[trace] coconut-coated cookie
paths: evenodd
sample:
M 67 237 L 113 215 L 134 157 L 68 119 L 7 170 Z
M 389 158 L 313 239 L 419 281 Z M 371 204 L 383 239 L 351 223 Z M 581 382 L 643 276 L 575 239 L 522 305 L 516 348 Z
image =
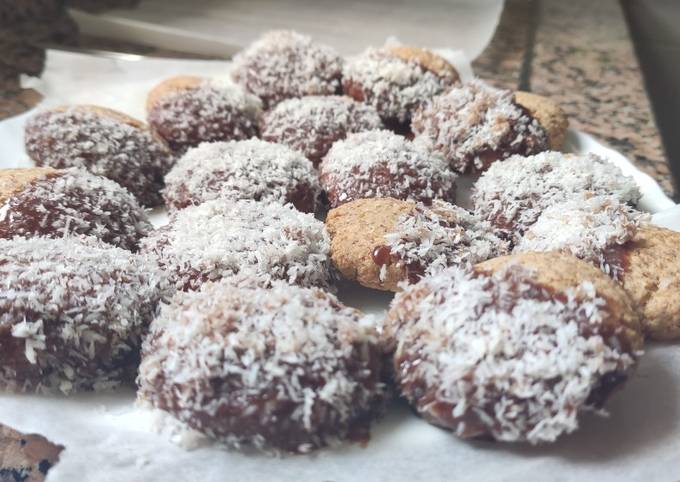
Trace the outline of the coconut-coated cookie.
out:
M 75 168 L 60 170 L 46 168 L 0 169 L 0 238 L 44 236 L 58 238 L 74 234 L 92 236 L 110 244 L 133 251 L 137 249 L 139 241 L 153 229 L 147 215 L 134 196 L 121 186 L 106 178 L 92 174 L 83 169 Z
M 164 274 L 155 263 L 147 258 L 104 243 L 95 238 L 68 237 L 53 239 L 40 237 L 0 239 L 0 278 L 4 287 L 0 291 L 0 388 L 15 391 L 60 392 L 67 394 L 81 390 L 102 390 L 114 387 L 125 381 L 132 382 L 139 360 L 139 348 L 150 323 L 155 316 L 158 303 L 168 294 L 168 284 Z
M 602 157 L 591 153 L 586 155 L 566 154 L 554 151 L 547 151 L 531 156 L 514 156 L 501 163 L 495 163 L 478 179 L 473 188 L 472 199 L 476 213 L 493 224 L 499 231 L 504 232 L 514 243 L 533 224 L 545 209 L 553 205 L 587 193 L 591 195 L 609 195 L 621 202 L 636 205 L 641 195 L 638 185 L 632 177 L 624 175 L 620 168 Z
M 680 336 L 680 233 L 648 224 L 638 229 L 633 241 L 621 246 L 617 246 L 606 253 L 605 258 L 609 263 L 621 265 L 620 281 L 641 315 L 644 332 L 650 338 L 656 340 L 677 340 Z
M 171 213 L 169 224 L 157 229 L 141 241 L 141 252 L 151 254 L 168 273 L 171 282 L 180 290 L 195 290 L 208 281 L 216 281 L 236 275 L 262 278 L 260 285 L 264 286 L 274 280 L 284 280 L 290 283 L 308 287 L 312 286 L 329 289 L 333 283 L 329 256 L 330 240 L 323 223 L 310 214 L 298 212 L 292 205 L 248 200 L 215 199 Z
M 120 112 L 94 105 L 79 105 L 49 109 L 38 113 L 28 119 L 25 129 L 25 146 L 28 154 L 38 166 L 47 166 L 59 169 L 71 167 L 82 167 L 95 174 L 109 178 L 126 188 L 145 206 L 150 207 L 161 204 L 160 191 L 163 185 L 163 177 L 169 170 L 174 162 L 174 158 L 165 142 L 148 128 L 145 124 Z
M 537 252 L 556 251 L 565 252 L 592 263 L 615 279 L 619 278 L 622 268 L 613 258 L 614 264 L 609 263 L 605 255 L 609 251 L 627 243 L 634 237 L 641 223 L 646 222 L 649 216 L 619 201 L 613 196 L 595 196 L 586 193 L 548 207 L 528 229 L 514 248 L 514 252 Z
M 161 137 L 165 140 L 173 151 L 183 153 L 189 148 L 204 142 L 238 140 L 248 139 L 258 135 L 258 125 L 261 114 L 261 102 L 257 97 L 244 91 L 241 87 L 233 83 L 191 76 L 177 76 L 165 80 L 154 87 L 147 96 L 146 108 L 148 125 Z
M 449 162 L 451 168 L 460 173 L 484 171 L 496 161 L 503 160 L 515 154 L 524 155 L 531 155 L 548 149 L 548 134 L 535 117 L 515 101 L 514 92 L 494 88 L 476 79 L 463 85 L 454 87 L 447 92 L 432 99 L 414 115 L 412 128 L 416 138 L 424 141 Z
M 435 201 L 429 206 L 419 203 L 388 198 L 358 199 L 334 209 L 328 213 L 326 225 L 331 237 L 331 260 L 343 276 L 364 286 L 381 290 L 398 291 L 401 282 L 414 283 L 424 276 L 431 275 L 451 265 L 468 265 L 508 253 L 508 243 L 495 236 L 490 225 L 461 208 L 442 201 Z
M 299 210 L 305 212 L 315 212 L 320 203 L 321 189 L 317 173 L 311 162 L 300 153 L 287 146 L 258 139 L 250 139 L 239 141 L 222 141 L 202 144 L 188 150 L 166 176 L 163 194 L 166 204 L 172 211 L 216 199 L 227 199 L 231 200 L 246 199 L 265 202 L 291 203 Z
M 449 169 L 445 161 L 439 156 L 433 153 L 422 143 L 411 141 L 386 129 L 349 134 L 346 139 L 335 142 L 319 167 L 320 182 L 326 192 L 329 204 L 332 208 L 356 199 L 378 197 L 391 197 L 426 202 L 438 199 L 453 202 L 455 195 L 457 175 Z
M 434 424 L 449 429 L 462 438 L 491 437 L 499 441 L 541 443 L 550 442 L 578 428 L 578 417 L 583 411 L 601 408 L 612 391 L 623 383 L 633 370 L 643 342 L 638 317 L 622 287 L 596 268 L 569 255 L 554 253 L 528 253 L 492 259 L 469 269 L 453 267 L 427 278 L 399 293 L 392 302 L 386 325 L 394 339 L 394 373 L 401 393 L 425 419 Z
M 179 293 L 154 322 L 145 344 L 139 379 L 140 397 L 199 431 L 233 448 L 256 448 L 261 450 L 305 453 L 345 438 L 367 436 L 370 423 L 381 411 L 385 396 L 380 378 L 382 354 L 371 318 L 343 305 L 333 296 L 319 289 L 302 288 L 275 281 L 268 289 L 223 283 L 206 283 L 199 292 Z
M 311 37 L 293 31 L 283 30 L 268 31 L 235 57 L 231 74 L 234 80 L 248 91 L 261 99 L 265 109 L 270 109 L 284 99 L 301 97 L 309 95 L 331 95 L 340 93 L 343 60 L 335 50 L 326 45 L 314 42 Z
M 367 104 L 358 102 L 346 96 L 332 96 L 309 96 L 284 100 L 264 115 L 261 127 L 261 139 L 268 141 L 284 144 L 302 153 L 317 166 L 335 142 L 344 138 L 350 133 L 381 129 L 383 124 L 375 108 Z
M 459 75 L 455 68 L 443 58 L 427 49 L 405 46 L 392 46 L 379 48 L 370 48 L 347 61 L 343 73 L 343 87 L 345 94 L 359 101 L 364 102 L 376 108 L 386 126 L 402 134 L 409 134 L 412 114 L 434 96 L 443 92 L 459 81 Z

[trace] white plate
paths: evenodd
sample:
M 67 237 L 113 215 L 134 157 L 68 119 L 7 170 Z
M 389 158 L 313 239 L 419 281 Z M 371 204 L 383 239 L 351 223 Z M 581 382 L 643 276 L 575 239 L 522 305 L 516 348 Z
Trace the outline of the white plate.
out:
M 536 479 L 583 480 L 630 480 L 677 479 L 680 461 L 680 374 L 673 367 L 680 365 L 680 350 L 674 346 L 654 346 L 643 358 L 636 374 L 623 391 L 610 401 L 610 418 L 582 417 L 582 429 L 550 446 L 540 447 L 462 441 L 414 416 L 404 404 L 395 401 L 384 418 L 373 428 L 371 440 L 366 448 L 348 444 L 337 448 L 322 450 L 310 456 L 275 458 L 226 452 L 207 445 L 187 452 L 153 430 L 156 419 L 150 412 L 134 407 L 134 391 L 126 388 L 110 394 L 84 394 L 69 398 L 0 394 L 0 422 L 27 433 L 38 433 L 66 446 L 60 461 L 49 472 L 48 481 L 131 481 L 200 480 L 206 482 L 229 480 L 250 481 L 274 480 L 319 481 L 383 480 L 388 481 L 486 480 L 521 481 Z M 570 131 L 568 137 L 569 150 L 579 153 L 591 151 L 607 157 L 638 182 L 643 193 L 642 206 L 666 226 L 680 231 L 680 213 L 652 179 L 638 170 L 621 154 L 601 144 L 587 134 Z M 31 166 L 22 147 L 22 130 L 27 114 L 0 122 L 0 167 Z M 117 92 L 122 92 L 134 113 L 136 103 L 143 99 L 142 90 L 157 80 L 144 69 L 138 69 L 144 80 L 125 84 L 117 90 L 106 84 L 120 66 L 102 62 L 100 96 L 106 104 L 115 106 Z M 381 313 L 393 295 L 342 284 L 339 296 L 347 303 L 370 312 Z M 158 64 L 160 78 L 187 70 L 186 64 Z M 221 71 L 221 64 L 202 64 L 216 72 Z

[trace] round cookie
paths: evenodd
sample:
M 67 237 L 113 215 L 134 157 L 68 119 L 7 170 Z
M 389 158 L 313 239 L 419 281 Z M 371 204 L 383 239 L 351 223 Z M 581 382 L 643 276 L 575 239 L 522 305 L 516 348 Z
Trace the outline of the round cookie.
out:
M 401 136 L 385 130 L 377 130 L 347 135 L 347 139 L 336 142 L 331 148 L 319 167 L 321 184 L 326 193 L 330 207 L 332 208 L 356 199 L 378 197 L 393 197 L 397 199 L 413 200 L 428 203 L 435 199 L 439 199 L 451 202 L 455 199 L 456 174 L 451 171 L 444 160 L 431 152 L 422 144 L 410 141 Z
M 496 89 L 479 80 L 474 80 L 463 85 L 452 88 L 444 94 L 434 98 L 414 115 L 412 129 L 416 137 L 425 141 L 448 161 L 452 169 L 460 173 L 485 171 L 495 161 L 506 159 L 514 154 L 529 155 L 549 149 L 549 137 L 547 131 L 531 113 L 516 101 L 514 94 L 510 91 Z
M 256 139 L 241 141 L 205 143 L 191 149 L 181 158 L 165 178 L 165 187 L 163 195 L 167 206 L 172 209 L 180 209 L 215 199 L 249 199 L 266 202 L 292 203 L 299 211 L 314 213 L 320 202 L 321 189 L 316 171 L 311 162 L 298 152 L 286 146 Z
M 463 438 L 491 437 L 499 441 L 541 443 L 550 442 L 578 428 L 578 414 L 591 409 L 600 409 L 612 391 L 621 385 L 633 370 L 643 342 L 638 317 L 622 288 L 596 268 L 571 256 L 557 253 L 528 253 L 492 259 L 468 270 L 454 267 L 428 278 L 396 295 L 388 315 L 388 334 L 395 337 L 394 372 L 402 394 L 427 421 L 448 429 Z
M 680 299 L 677 295 L 680 291 L 680 233 L 650 225 L 644 225 L 637 232 L 633 240 L 624 245 L 614 247 L 605 254 L 605 258 L 609 264 L 615 264 L 621 266 L 620 280 L 623 287 L 629 295 L 633 304 L 642 316 L 643 328 L 646 336 L 654 340 L 676 340 L 680 338 Z
M 132 381 L 136 371 L 141 340 L 155 314 L 158 301 L 168 293 L 164 276 L 155 263 L 125 250 L 107 245 L 93 238 L 66 237 L 58 239 L 41 238 L 0 240 L 0 276 L 6 289 L 0 290 L 0 387 L 14 391 L 61 392 L 66 394 L 77 391 L 110 389 L 123 381 Z
M 139 395 L 198 431 L 236 449 L 253 447 L 261 450 L 306 453 L 340 439 L 354 439 L 367 437 L 370 423 L 381 411 L 384 401 L 384 389 L 380 380 L 381 354 L 376 334 L 368 320 L 358 311 L 344 306 L 333 296 L 318 289 L 301 288 L 277 282 L 270 289 L 238 287 L 225 283 L 206 283 L 199 292 L 179 293 L 154 322 L 144 347 L 139 379 Z
M 370 48 L 346 62 L 343 72 L 343 89 L 346 95 L 375 107 L 386 125 L 397 132 L 405 134 L 410 133 L 410 123 L 413 113 L 433 97 L 445 91 L 460 80 L 458 72 L 443 58 L 426 49 L 402 46 Z
M 301 152 L 317 166 L 335 141 L 343 139 L 350 133 L 383 128 L 382 122 L 377 112 L 373 107 L 344 96 L 307 96 L 302 98 L 290 99 L 281 102 L 276 107 L 265 114 L 261 128 L 261 138 L 267 141 L 281 143 Z
M 331 47 L 313 42 L 310 37 L 293 31 L 279 30 L 267 32 L 246 49 L 235 56 L 233 61 L 232 76 L 234 80 L 248 91 L 261 99 L 265 109 L 269 109 L 284 99 L 314 95 L 330 95 L 337 94 L 341 91 L 342 59 Z
M 230 83 L 190 76 L 178 76 L 166 80 L 157 85 L 149 92 L 146 103 L 147 121 L 152 130 L 165 140 L 174 152 L 183 153 L 189 148 L 204 142 L 236 140 L 248 139 L 257 136 L 261 112 L 261 101 L 256 97 L 247 93 L 237 85 Z
M 57 170 L 50 168 L 28 168 L 24 169 L 0 169 L 0 238 L 44 236 L 58 239 L 69 234 L 89 235 L 120 248 L 136 251 L 140 239 L 151 231 L 152 226 L 145 211 L 128 191 L 109 179 L 91 174 L 84 170 L 76 168 Z
M 495 236 L 490 225 L 480 220 L 462 208 L 440 201 L 434 201 L 431 206 L 389 198 L 358 199 L 331 210 L 327 215 L 326 225 L 331 237 L 331 258 L 335 266 L 345 278 L 356 281 L 366 287 L 383 290 L 397 291 L 402 288 L 402 283 L 415 283 L 424 276 L 430 276 L 451 265 L 469 265 L 508 253 L 508 243 Z
M 633 239 L 641 223 L 647 221 L 649 217 L 629 206 L 621 203 L 614 196 L 591 196 L 586 194 L 549 206 L 528 229 L 514 248 L 514 252 L 537 252 L 558 251 L 568 253 L 595 265 L 615 279 L 619 279 L 622 268 L 617 263 L 608 264 L 605 254 L 610 250 L 615 249 Z
M 548 151 L 530 157 L 514 156 L 501 163 L 494 163 L 479 179 L 474 185 L 472 199 L 476 213 L 493 224 L 497 229 L 514 242 L 531 226 L 545 209 L 552 205 L 584 193 L 595 195 L 610 195 L 623 203 L 636 204 L 640 198 L 640 191 L 634 179 L 623 174 L 619 168 L 602 157 L 593 154 L 579 155 Z
M 560 151 L 563 148 L 569 123 L 566 114 L 559 105 L 550 98 L 528 92 L 520 91 L 514 92 L 514 102 L 526 110 L 530 116 L 537 120 L 539 124 L 546 132 L 548 139 L 548 143 L 550 150 Z
M 109 178 L 129 190 L 144 206 L 151 207 L 161 204 L 160 191 L 163 185 L 163 177 L 174 163 L 174 159 L 164 141 L 151 132 L 144 124 L 124 114 L 98 106 L 81 105 L 56 108 L 40 112 L 28 119 L 25 129 L 25 147 L 28 154 L 38 166 L 47 166 L 59 169 L 71 167 L 82 167 L 95 174 Z
M 284 280 L 292 284 L 329 288 L 332 282 L 330 268 L 330 240 L 323 223 L 309 214 L 300 213 L 290 205 L 243 200 L 235 201 L 220 199 L 205 202 L 173 213 L 168 224 L 159 228 L 141 242 L 141 250 L 156 257 L 160 265 L 166 269 L 171 280 L 179 290 L 195 290 L 207 281 L 215 281 L 237 274 L 263 279 L 265 283 L 271 280 Z

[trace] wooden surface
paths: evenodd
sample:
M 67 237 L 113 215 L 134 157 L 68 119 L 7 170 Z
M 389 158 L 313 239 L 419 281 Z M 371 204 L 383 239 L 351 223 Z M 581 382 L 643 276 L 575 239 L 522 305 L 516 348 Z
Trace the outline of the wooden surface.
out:
M 490 45 L 473 64 L 476 74 L 500 87 L 529 89 L 555 98 L 568 112 L 572 126 L 602 139 L 627 156 L 640 168 L 654 177 L 670 195 L 676 193 L 666 161 L 620 6 L 617 1 L 559 0 L 508 0 L 498 28 Z M 52 443 L 39 436 L 21 434 L 0 424 L 0 481 L 41 481 L 49 468 L 56 462 L 63 447 Z M 20 89 L 15 70 L 0 70 L 0 118 L 23 112 L 40 100 L 39 93 Z M 75 43 L 85 47 L 104 48 L 148 54 L 173 54 L 143 47 L 91 38 L 77 38 Z M 26 46 L 21 63 L 34 71 L 39 71 L 43 55 L 38 47 Z M 18 48 L 16 43 L 9 46 L 0 42 L 0 54 L 11 47 L 14 56 Z

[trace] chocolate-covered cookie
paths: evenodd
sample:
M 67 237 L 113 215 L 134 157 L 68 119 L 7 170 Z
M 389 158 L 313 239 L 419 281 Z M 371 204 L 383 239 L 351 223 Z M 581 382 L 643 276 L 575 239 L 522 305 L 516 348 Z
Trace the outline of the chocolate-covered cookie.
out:
M 61 392 L 66 394 L 82 390 L 104 390 L 134 379 L 138 362 L 141 340 L 156 312 L 157 303 L 168 293 L 165 276 L 155 263 L 128 251 L 105 244 L 93 238 L 64 237 L 57 239 L 41 238 L 0 240 L 0 275 L 4 286 L 0 293 L 0 387 L 15 391 Z
M 91 174 L 83 169 L 73 168 L 58 170 L 50 168 L 28 168 L 24 169 L 0 169 L 0 238 L 44 236 L 58 238 L 73 234 L 93 236 L 105 242 L 126 249 L 136 251 L 140 239 L 148 234 L 152 227 L 145 211 L 128 191 L 111 180 Z
M 166 80 L 155 86 L 148 94 L 146 106 L 148 125 L 161 137 L 165 140 L 173 151 L 180 154 L 188 149 L 203 142 L 241 140 L 257 136 L 261 112 L 261 103 L 257 97 L 247 93 L 237 85 L 227 82 L 190 76 L 178 76 Z
M 188 151 L 177 163 L 165 178 L 166 185 L 163 194 L 167 206 L 171 209 L 181 209 L 191 205 L 198 205 L 208 200 L 219 199 L 234 200 L 245 199 L 266 202 L 290 203 L 303 212 L 315 212 L 320 203 L 321 188 L 319 182 L 318 175 L 311 162 L 300 153 L 286 146 L 257 139 L 251 139 L 243 141 L 205 143 Z
M 543 103 L 533 102 L 533 111 L 523 107 L 517 99 L 534 101 L 538 96 L 531 95 L 516 97 L 511 91 L 496 89 L 478 79 L 453 88 L 444 94 L 433 99 L 413 116 L 412 128 L 416 137 L 427 142 L 450 163 L 452 169 L 460 173 L 485 171 L 495 161 L 506 159 L 514 154 L 529 155 L 547 150 L 551 145 L 548 131 L 531 112 L 550 112 L 541 117 L 552 119 L 552 110 L 543 108 L 543 104 L 551 104 L 549 100 L 543 98 Z M 563 123 L 561 135 L 562 139 L 566 130 L 566 117 L 562 114 Z M 556 133 L 552 136 L 556 143 L 560 134 Z M 555 105 L 553 111 L 560 113 L 560 109 Z
M 356 199 L 380 197 L 392 197 L 398 199 L 420 201 L 428 203 L 435 199 L 439 199 L 451 202 L 455 199 L 456 174 L 452 172 L 442 158 L 430 152 L 427 147 L 386 130 L 377 130 L 351 134 L 344 140 L 338 141 L 332 146 L 319 168 L 321 183 L 326 192 L 330 207 L 335 207 Z
M 194 429 L 237 449 L 253 447 L 261 450 L 306 453 L 340 439 L 366 438 L 371 421 L 381 412 L 385 397 L 380 377 L 382 359 L 376 333 L 360 312 L 342 305 L 335 297 L 317 289 L 302 288 L 275 281 L 269 289 L 239 286 L 223 282 L 205 284 L 199 292 L 179 293 L 154 322 L 144 347 L 139 379 L 139 395 L 158 408 L 168 412 Z
M 272 280 L 284 280 L 292 284 L 329 288 L 332 283 L 329 258 L 330 240 L 323 224 L 312 215 L 299 212 L 293 206 L 247 200 L 232 201 L 224 199 L 216 199 L 172 213 L 168 224 L 159 228 L 141 241 L 141 252 L 152 254 L 167 271 L 171 281 L 180 290 L 196 290 L 206 281 L 215 281 L 238 274 L 264 279 L 263 285 Z
M 343 73 L 343 89 L 346 95 L 375 107 L 387 127 L 401 134 L 410 134 L 410 122 L 415 111 L 433 97 L 444 92 L 459 81 L 459 74 L 451 64 L 440 56 L 426 49 L 403 46 L 394 46 L 379 48 L 370 48 L 347 61 Z
M 314 42 L 309 36 L 292 31 L 277 30 L 266 33 L 244 50 L 235 56 L 231 73 L 234 80 L 248 91 L 261 99 L 265 109 L 270 109 L 284 99 L 314 95 L 331 95 L 341 93 L 342 60 L 335 50 L 328 46 Z
M 383 125 L 377 112 L 372 106 L 355 101 L 345 96 L 307 96 L 302 98 L 289 99 L 280 103 L 273 109 L 266 113 L 262 121 L 261 134 L 262 139 L 283 144 L 301 152 L 317 166 L 335 141 L 343 139 L 350 133 L 381 129 Z
M 601 408 L 611 392 L 629 376 L 635 365 L 643 341 L 638 317 L 623 289 L 598 269 L 572 256 L 556 253 L 526 253 L 493 259 L 469 269 L 454 267 L 422 280 L 396 296 L 389 311 L 386 334 L 394 338 L 394 372 L 400 391 L 421 415 L 431 423 L 449 429 L 461 438 L 492 437 L 498 441 L 541 443 L 550 442 L 577 429 L 579 414 L 586 410 Z
M 88 105 L 81 105 L 51 109 L 40 112 L 28 119 L 25 129 L 25 145 L 27 153 L 38 165 L 62 169 L 70 167 L 81 167 L 95 174 L 109 178 L 129 190 L 144 206 L 155 206 L 161 203 L 160 191 L 163 186 L 163 177 L 169 170 L 174 162 L 174 158 L 163 140 L 151 132 L 146 125 L 122 113 L 101 107 Z

